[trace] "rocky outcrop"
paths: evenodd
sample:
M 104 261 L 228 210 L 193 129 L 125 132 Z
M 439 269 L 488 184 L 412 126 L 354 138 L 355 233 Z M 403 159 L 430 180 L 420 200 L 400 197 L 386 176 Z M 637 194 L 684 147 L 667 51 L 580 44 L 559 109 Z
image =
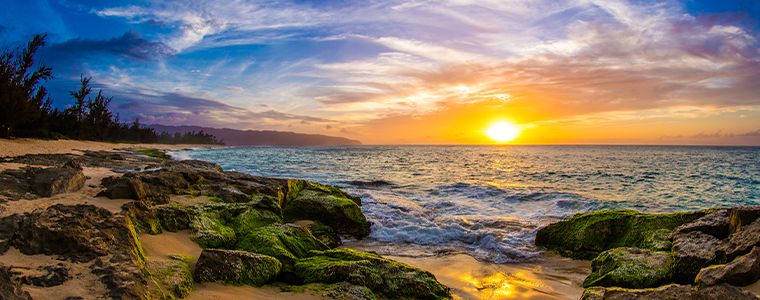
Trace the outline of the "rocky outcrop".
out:
M 704 268 L 700 271 L 696 278 L 696 284 L 700 287 L 712 286 L 722 283 L 726 283 L 737 286 L 745 286 L 751 284 L 760 280 L 760 249 L 756 245 L 749 254 L 736 258 L 734 261 L 724 265 L 717 265 Z
M 153 278 L 158 287 L 152 294 L 153 298 L 162 299 L 170 299 L 172 296 L 180 299 L 188 296 L 194 289 L 194 281 L 193 276 L 188 265 L 188 261 L 179 256 L 172 256 L 177 259 L 162 261 L 146 260 L 146 267 Z
M 722 244 L 720 250 L 726 258 L 726 261 L 731 261 L 735 258 L 750 252 L 754 246 L 760 244 L 760 219 L 750 222 L 744 219 L 744 225 L 736 225 L 731 228 L 737 228 L 737 231 L 733 232 Z
M 693 222 L 685 224 L 676 228 L 670 238 L 672 240 L 676 234 L 684 234 L 695 231 L 714 236 L 718 239 L 724 239 L 730 234 L 729 217 L 729 209 L 722 209 L 717 212 L 702 217 Z
M 297 276 L 303 279 L 304 283 L 333 283 L 346 282 L 353 285 L 366 287 L 374 293 L 386 298 L 394 299 L 399 298 L 426 299 L 451 299 L 449 288 L 438 283 L 433 274 L 401 263 L 385 259 L 374 254 L 346 249 L 337 249 L 324 251 L 310 251 L 307 258 L 299 260 L 295 267 Z
M 236 248 L 240 250 L 263 254 L 277 258 L 282 264 L 282 269 L 283 275 L 287 276 L 294 271 L 294 266 L 298 259 L 305 258 L 310 250 L 328 250 L 329 248 L 325 244 L 318 240 L 305 228 L 291 224 L 279 224 L 275 223 L 267 226 L 258 228 L 241 234 L 237 243 Z M 281 278 L 287 280 L 292 279 L 288 277 Z
M 19 278 L 19 281 L 25 284 L 43 287 L 59 286 L 73 277 L 68 268 L 61 263 L 57 265 L 41 266 L 36 271 L 37 274 L 24 276 Z
M 702 268 L 717 263 L 724 263 L 723 259 L 717 256 L 716 252 L 721 243 L 716 237 L 697 231 L 685 233 L 680 233 L 673 236 L 673 257 L 675 261 L 675 268 L 674 281 L 684 284 L 689 284 L 693 283 L 696 276 Z
M 0 299 L 11 300 L 30 300 L 32 299 L 29 293 L 21 289 L 20 283 L 12 278 L 8 268 L 0 264 Z
M 673 266 L 673 259 L 669 253 L 665 252 L 655 252 L 648 250 L 644 250 L 637 248 L 618 248 L 606 251 L 592 261 L 592 272 L 584 281 L 583 286 L 587 288 L 593 286 L 635 288 L 645 288 L 656 287 L 669 281 L 672 275 L 670 270 Z
M 300 220 L 310 220 L 319 221 L 331 227 L 339 234 L 344 234 L 359 237 L 363 237 L 369 234 L 369 229 L 370 225 L 363 214 L 360 207 L 360 201 L 357 197 L 349 195 L 334 187 L 329 187 L 314 183 L 307 183 L 303 190 L 301 190 L 295 198 L 289 201 L 283 210 L 283 215 L 284 219 L 289 221 Z
M 695 290 L 689 285 L 677 285 L 673 284 L 653 289 L 644 289 L 634 290 L 615 288 L 591 288 L 584 291 L 581 300 L 628 300 L 632 299 L 643 300 L 694 300 L 721 299 L 744 300 L 757 300 L 757 297 L 751 293 L 729 285 L 723 284 Z
M 194 275 L 196 282 L 220 282 L 232 284 L 246 284 L 254 286 L 260 286 L 275 279 L 278 275 L 282 266 L 279 260 L 269 256 L 242 251 L 218 250 L 206 249 L 200 254 Z
M 58 194 L 74 192 L 84 187 L 86 178 L 81 169 L 69 168 L 49 168 L 38 171 L 31 177 L 30 187 L 33 192 L 38 195 L 44 197 L 50 197 Z
M 620 247 L 635 247 L 653 250 L 668 250 L 656 244 L 657 236 L 663 236 L 663 230 L 672 231 L 677 227 L 696 220 L 715 211 L 711 210 L 656 215 L 646 214 L 631 210 L 610 210 L 577 215 L 569 219 L 555 223 L 540 229 L 536 235 L 535 244 L 558 252 L 563 255 L 583 259 L 592 259 L 603 251 Z

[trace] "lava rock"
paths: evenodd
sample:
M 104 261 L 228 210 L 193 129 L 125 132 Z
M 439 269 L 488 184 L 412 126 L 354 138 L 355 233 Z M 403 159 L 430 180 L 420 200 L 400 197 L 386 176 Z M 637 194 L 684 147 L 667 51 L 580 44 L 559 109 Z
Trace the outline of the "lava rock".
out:
M 254 286 L 260 286 L 275 279 L 278 275 L 281 269 L 281 263 L 276 259 L 270 256 L 242 251 L 222 250 L 205 249 L 201 254 L 196 266 L 194 277 L 197 282 L 219 282 L 235 284 L 246 284 Z

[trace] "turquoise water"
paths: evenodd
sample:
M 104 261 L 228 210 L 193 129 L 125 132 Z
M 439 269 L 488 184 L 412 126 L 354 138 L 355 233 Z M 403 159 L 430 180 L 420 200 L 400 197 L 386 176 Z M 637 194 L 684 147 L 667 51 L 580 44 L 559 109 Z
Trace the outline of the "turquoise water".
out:
M 541 252 L 533 246 L 536 229 L 541 226 L 579 213 L 604 209 L 627 208 L 653 213 L 689 210 L 718 206 L 760 205 L 760 147 L 629 146 L 341 146 L 337 147 L 253 147 L 206 149 L 174 153 L 175 157 L 206 160 L 220 164 L 224 169 L 264 176 L 297 178 L 345 187 L 348 192 L 363 197 L 363 212 L 374 224 L 367 240 L 381 254 L 421 256 L 444 252 L 466 253 L 482 260 L 499 263 L 529 260 Z

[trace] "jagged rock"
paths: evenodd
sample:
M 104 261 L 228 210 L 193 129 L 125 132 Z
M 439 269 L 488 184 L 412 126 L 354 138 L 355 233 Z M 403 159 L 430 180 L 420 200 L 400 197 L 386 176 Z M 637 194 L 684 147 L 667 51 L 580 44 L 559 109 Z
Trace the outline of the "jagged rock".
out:
M 114 299 L 149 299 L 148 280 L 140 267 L 145 262 L 141 262 L 142 256 L 136 257 L 130 253 L 117 252 L 110 256 L 99 257 L 93 261 L 90 267 L 92 273 L 98 275 L 98 280 L 102 282 L 108 290 L 107 297 Z
M 760 278 L 760 249 L 756 245 L 750 253 L 737 258 L 728 264 L 712 266 L 702 269 L 697 276 L 695 282 L 700 287 L 710 286 L 722 283 L 727 283 L 736 286 L 745 286 L 757 282 Z
M 58 265 L 42 266 L 37 269 L 38 272 L 42 273 L 42 275 L 36 276 L 25 276 L 20 278 L 19 280 L 24 283 L 29 285 L 33 285 L 43 287 L 48 287 L 57 286 L 62 284 L 73 277 L 69 273 L 69 269 L 64 266 L 63 264 L 59 263 Z
M 126 214 L 131 219 L 135 229 L 138 234 L 151 234 L 153 235 L 162 233 L 162 227 L 155 211 L 150 206 L 143 202 L 138 201 L 134 201 L 124 204 L 122 207 L 122 214 Z
M 691 285 L 677 285 L 673 284 L 653 289 L 635 289 L 607 288 L 597 287 L 586 289 L 581 297 L 581 300 L 630 300 L 634 299 L 639 300 L 706 300 L 710 299 L 757 300 L 758 298 L 750 292 L 744 291 L 736 287 L 725 284 L 716 285 L 701 289 L 693 290 Z
M 194 280 L 187 262 L 181 259 L 179 260 L 174 259 L 167 261 L 154 261 L 150 260 L 146 261 L 146 267 L 154 279 L 160 286 L 160 290 L 155 293 L 155 298 L 171 298 L 165 294 L 169 293 L 177 298 L 186 298 L 194 289 Z
M 720 252 L 725 254 L 726 261 L 731 261 L 739 256 L 749 253 L 754 246 L 760 244 L 760 220 L 756 220 L 748 225 L 736 225 L 737 231 L 731 234 L 728 238 L 724 240 L 723 244 L 720 249 Z M 741 220 L 741 217 L 736 217 L 736 220 Z
M 28 178 L 29 174 L 28 170 L 21 170 L 18 169 L 14 170 L 5 170 L 0 173 L 0 203 L 7 201 L 16 201 L 22 199 L 29 199 L 33 197 L 29 192 Z
M 329 226 L 339 234 L 350 235 L 359 238 L 367 236 L 371 225 L 366 219 L 359 206 L 360 201 L 357 197 L 349 195 L 335 187 L 329 187 L 314 183 L 308 183 L 306 187 L 293 199 L 288 202 L 283 208 L 283 218 L 288 221 L 301 220 L 310 220 L 319 221 Z
M 339 236 L 335 232 L 332 228 L 318 221 L 316 221 L 306 226 L 306 227 L 312 234 L 316 238 L 321 241 L 326 245 L 331 248 L 336 248 L 341 244 L 341 240 Z
M 671 236 L 671 240 L 673 235 L 681 233 L 686 233 L 696 231 L 711 235 L 719 239 L 723 239 L 729 236 L 730 232 L 729 223 L 729 209 L 722 209 L 715 213 L 707 215 L 693 222 L 682 225 L 676 228 Z
M 744 226 L 748 225 L 754 222 L 760 217 L 760 204 L 755 206 L 747 206 L 733 207 L 728 209 L 728 214 L 730 233 L 734 233 L 740 230 Z
M 289 280 L 289 274 L 294 271 L 294 264 L 298 259 L 306 257 L 310 250 L 326 250 L 330 248 L 318 240 L 305 228 L 291 224 L 274 224 L 253 229 L 249 231 L 241 231 L 235 249 L 258 253 L 274 257 L 282 263 L 283 280 Z
M 74 192 L 80 190 L 85 184 L 86 178 L 81 169 L 67 168 L 48 168 L 36 172 L 32 177 L 30 183 L 30 189 L 36 194 L 45 197 L 50 197 L 57 194 Z
M 104 151 L 105 150 L 97 151 L 85 150 L 84 152 L 84 156 L 95 157 L 95 158 L 111 160 L 124 160 L 124 156 L 122 154 L 114 152 Z
M 374 254 L 345 249 L 322 251 L 310 251 L 307 258 L 298 260 L 295 266 L 296 276 L 302 278 L 305 283 L 333 283 L 346 282 L 354 285 L 366 287 L 375 293 L 386 298 L 439 299 L 451 299 L 449 288 L 439 283 L 433 274 L 401 263 L 386 259 Z
M 691 222 L 715 211 L 716 210 L 706 210 L 665 214 L 646 214 L 631 210 L 610 210 L 576 215 L 569 219 L 552 224 L 540 229 L 536 235 L 535 244 L 558 252 L 562 255 L 583 259 L 594 259 L 600 252 L 619 247 L 626 247 L 649 248 L 654 251 L 663 246 L 651 249 L 656 243 L 648 242 L 660 229 L 672 230 L 681 225 Z
M 59 255 L 68 260 L 80 262 L 85 262 L 113 253 L 132 253 L 137 256 L 137 242 L 131 228 L 131 221 L 126 218 L 115 218 L 108 210 L 90 205 L 75 205 L 71 206 L 58 204 L 44 210 L 40 209 L 25 215 L 12 241 L 12 245 L 23 253 L 29 255 L 39 254 L 54 255 Z
M 101 182 L 106 188 L 106 190 L 98 194 L 98 196 L 105 196 L 111 199 L 128 199 L 139 200 L 147 197 L 150 195 L 142 181 L 136 178 L 132 178 L 126 175 L 121 177 L 115 177 L 111 176 L 104 178 Z
M 278 275 L 282 265 L 278 260 L 272 257 L 264 255 L 242 251 L 220 250 L 205 249 L 201 254 L 197 264 L 194 275 L 196 282 L 219 282 L 235 284 L 246 284 L 254 286 L 260 286 L 275 279 Z
M 669 281 L 672 274 L 670 272 L 674 262 L 670 254 L 666 252 L 654 252 L 646 249 L 630 248 L 616 248 L 604 252 L 592 261 L 592 273 L 584 280 L 583 287 L 587 288 L 593 286 L 633 288 L 645 288 L 656 287 Z
M 710 265 L 723 262 L 723 257 L 716 256 L 716 252 L 721 243 L 716 237 L 697 231 L 687 232 L 674 235 L 673 246 L 673 257 L 675 261 L 674 271 L 674 278 L 675 282 L 686 284 L 692 284 L 696 276 L 702 268 Z
M 0 299 L 9 300 L 30 300 L 32 299 L 29 293 L 21 289 L 21 284 L 18 282 L 12 279 L 11 275 L 8 268 L 0 264 Z
M 155 213 L 158 218 L 162 228 L 171 232 L 177 232 L 177 231 L 190 228 L 190 223 L 194 214 L 192 208 L 185 206 L 173 204 L 159 206 L 154 208 Z
M 20 224 L 23 219 L 23 216 L 19 214 L 15 214 L 1 218 L 0 219 L 0 255 L 4 254 L 9 248 L 11 244 L 12 239 L 18 229 Z

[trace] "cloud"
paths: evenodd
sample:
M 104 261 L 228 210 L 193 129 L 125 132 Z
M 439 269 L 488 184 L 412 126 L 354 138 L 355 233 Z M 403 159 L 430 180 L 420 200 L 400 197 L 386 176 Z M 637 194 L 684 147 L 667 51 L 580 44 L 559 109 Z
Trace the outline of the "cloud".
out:
M 225 89 L 229 91 L 235 92 L 236 93 L 240 93 L 244 91 L 245 91 L 242 87 L 228 86 Z
M 760 137 L 760 129 L 758 129 L 758 130 L 741 134 L 736 135 L 738 136 L 745 137 Z
M 142 62 L 153 62 L 174 57 L 175 50 L 160 42 L 152 42 L 142 38 L 142 35 L 138 32 L 130 30 L 120 37 L 116 37 L 108 40 L 95 40 L 79 38 L 72 39 L 62 43 L 55 44 L 42 48 L 41 51 L 45 56 L 59 60 L 89 59 L 93 55 L 112 55 L 119 58 Z

